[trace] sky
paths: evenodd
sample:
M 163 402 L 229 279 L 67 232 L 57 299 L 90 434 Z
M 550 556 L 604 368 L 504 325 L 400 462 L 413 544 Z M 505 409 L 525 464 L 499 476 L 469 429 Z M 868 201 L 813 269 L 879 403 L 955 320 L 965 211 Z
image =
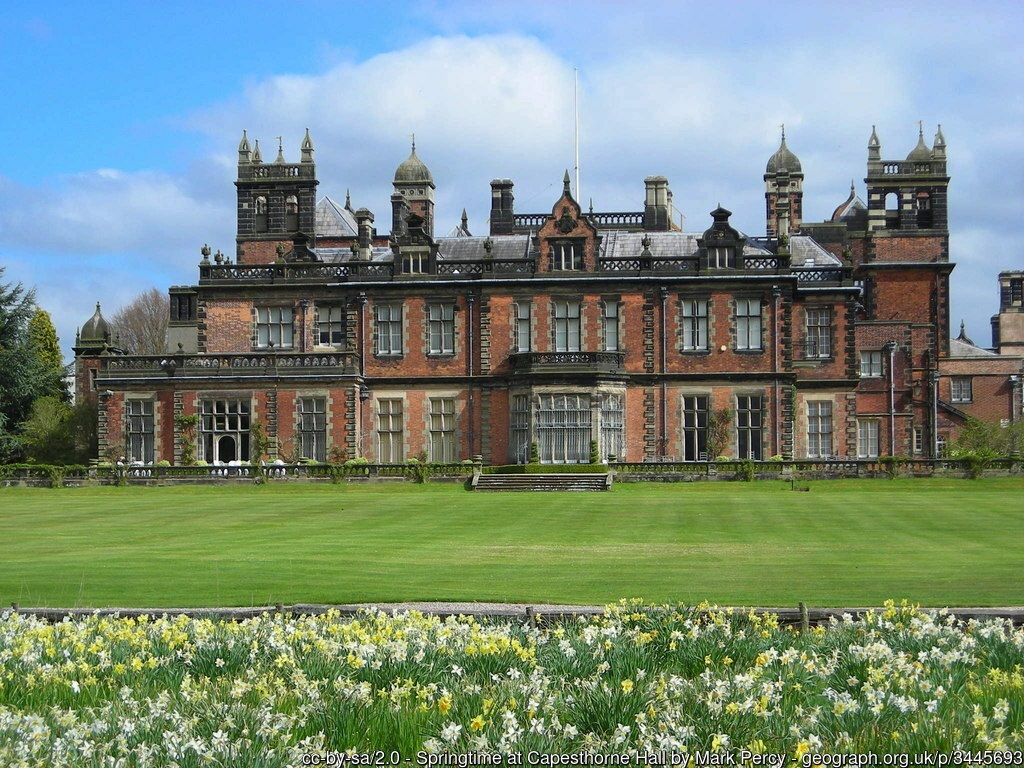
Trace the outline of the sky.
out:
M 512 178 L 517 213 L 548 212 L 560 193 L 563 173 L 575 165 L 574 103 L 579 113 L 579 199 L 599 211 L 642 210 L 645 176 L 666 175 L 685 230 L 702 233 L 719 203 L 733 212 L 732 225 L 754 237 L 765 233 L 763 172 L 785 126 L 788 146 L 803 163 L 805 221 L 825 221 L 854 185 L 865 200 L 866 144 L 875 125 L 885 159 L 902 160 L 916 145 L 920 123 L 929 147 L 939 124 L 948 144 L 953 335 L 962 319 L 976 344 L 991 344 L 989 319 L 998 309 L 998 272 L 1024 268 L 1024 249 L 1014 234 L 1024 199 L 1023 5 L 1017 2 L 645 2 L 325 2 L 56 2 L 8 3 L 0 17 L 0 88 L 4 105 L 0 177 L 0 280 L 35 288 L 38 305 L 51 312 L 68 359 L 75 334 L 100 301 L 107 318 L 144 290 L 196 283 L 203 244 L 234 254 L 237 147 L 244 128 L 272 161 L 280 135 L 286 160 L 295 163 L 306 127 L 314 140 L 320 194 L 372 210 L 381 233 L 389 226 L 393 171 L 409 154 L 411 135 L 436 184 L 436 234 L 448 233 L 466 208 L 472 232 L 486 234 L 491 178 Z

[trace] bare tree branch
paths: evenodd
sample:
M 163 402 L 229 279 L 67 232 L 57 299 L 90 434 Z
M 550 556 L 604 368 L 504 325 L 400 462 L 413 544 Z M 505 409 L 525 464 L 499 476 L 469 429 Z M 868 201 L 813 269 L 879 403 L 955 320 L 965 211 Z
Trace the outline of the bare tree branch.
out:
M 119 309 L 111 319 L 110 324 L 120 346 L 130 353 L 156 355 L 166 352 L 166 333 L 169 315 L 169 296 L 153 287 L 137 296 L 133 301 Z

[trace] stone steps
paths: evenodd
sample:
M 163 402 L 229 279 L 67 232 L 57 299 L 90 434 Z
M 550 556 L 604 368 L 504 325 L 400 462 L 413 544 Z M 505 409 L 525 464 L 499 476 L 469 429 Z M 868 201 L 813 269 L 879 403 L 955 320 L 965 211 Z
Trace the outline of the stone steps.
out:
M 480 474 L 474 479 L 473 488 L 479 491 L 565 491 L 580 492 L 608 490 L 611 484 L 611 475 L 607 473 L 595 474 L 564 474 L 550 473 L 548 474 Z

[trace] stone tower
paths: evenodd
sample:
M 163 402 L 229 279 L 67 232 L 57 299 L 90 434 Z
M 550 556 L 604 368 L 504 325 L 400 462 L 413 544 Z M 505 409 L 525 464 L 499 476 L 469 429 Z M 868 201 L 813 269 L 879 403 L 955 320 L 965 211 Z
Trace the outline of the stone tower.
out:
M 430 171 L 416 153 L 415 141 L 413 138 L 411 155 L 397 167 L 393 181 L 394 191 L 391 198 L 393 215 L 392 220 L 392 234 L 396 237 L 404 233 L 406 225 L 406 218 L 411 213 L 415 214 L 423 220 L 423 231 L 428 237 L 433 237 L 434 229 L 434 194 L 435 186 Z
M 803 174 L 801 164 L 796 155 L 787 147 L 784 128 L 783 126 L 780 147 L 768 161 L 764 175 L 766 207 L 766 233 L 768 237 L 776 237 L 799 231 L 802 221 Z
M 906 251 L 899 260 L 948 261 L 948 218 L 947 199 L 949 179 L 946 166 L 946 143 L 939 125 L 931 150 L 925 144 L 921 128 L 917 144 L 903 161 L 882 159 L 880 142 L 873 126 L 868 146 L 868 161 L 866 182 L 868 191 L 868 230 L 877 238 L 899 241 L 919 240 L 916 257 L 908 260 Z M 878 260 L 887 260 L 880 251 Z
M 252 264 L 271 263 L 279 257 L 282 248 L 287 252 L 292 251 L 295 242 L 304 242 L 314 235 L 317 179 L 313 157 L 314 148 L 308 129 L 301 145 L 299 163 L 286 163 L 280 142 L 276 161 L 264 164 L 258 139 L 253 149 L 244 130 L 238 149 L 237 212 L 237 262 Z

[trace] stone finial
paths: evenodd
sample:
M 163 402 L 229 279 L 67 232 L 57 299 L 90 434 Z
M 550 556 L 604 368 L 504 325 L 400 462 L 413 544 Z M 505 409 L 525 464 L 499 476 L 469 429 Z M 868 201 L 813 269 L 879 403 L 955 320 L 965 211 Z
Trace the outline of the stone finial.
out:
M 301 145 L 300 152 L 301 156 L 299 160 L 303 163 L 312 163 L 313 161 L 314 146 L 310 136 L 309 128 L 307 128 Z
M 278 164 L 285 164 L 285 159 L 283 153 L 283 136 L 277 136 L 279 144 L 278 153 L 277 157 L 275 161 Z
M 256 139 L 254 148 L 252 156 L 252 162 L 255 164 L 262 164 L 263 162 L 262 155 L 259 143 L 259 139 Z
M 941 128 L 941 124 L 939 124 L 934 138 L 932 152 L 932 157 L 937 160 L 944 160 L 946 157 L 946 143 Z
M 563 179 L 563 195 L 571 195 L 571 181 L 569 173 L 566 168 Z
M 239 159 L 239 164 L 247 164 L 251 162 L 252 156 L 251 148 L 247 136 L 247 132 L 243 128 L 243 135 L 238 147 Z

